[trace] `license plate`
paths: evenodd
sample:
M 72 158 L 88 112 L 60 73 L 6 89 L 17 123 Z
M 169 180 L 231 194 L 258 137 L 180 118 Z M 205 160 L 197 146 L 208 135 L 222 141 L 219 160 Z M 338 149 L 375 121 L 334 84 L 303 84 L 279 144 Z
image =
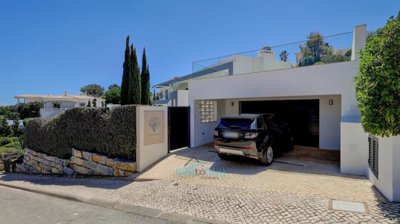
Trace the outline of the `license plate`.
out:
M 224 132 L 223 133 L 223 137 L 226 138 L 239 138 L 239 134 L 238 132 L 226 131 Z
M 235 150 L 224 148 L 220 148 L 219 151 L 221 153 L 235 155 L 242 155 L 243 157 L 244 153 L 243 152 L 239 150 Z

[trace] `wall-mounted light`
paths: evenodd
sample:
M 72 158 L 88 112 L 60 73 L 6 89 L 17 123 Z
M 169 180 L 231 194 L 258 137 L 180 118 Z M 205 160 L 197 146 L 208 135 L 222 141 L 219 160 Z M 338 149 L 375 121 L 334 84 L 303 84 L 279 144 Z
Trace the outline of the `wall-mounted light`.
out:
M 234 106 L 234 102 L 232 100 L 231 104 L 232 108 Z
M 329 105 L 333 105 L 334 103 L 333 99 L 329 99 Z

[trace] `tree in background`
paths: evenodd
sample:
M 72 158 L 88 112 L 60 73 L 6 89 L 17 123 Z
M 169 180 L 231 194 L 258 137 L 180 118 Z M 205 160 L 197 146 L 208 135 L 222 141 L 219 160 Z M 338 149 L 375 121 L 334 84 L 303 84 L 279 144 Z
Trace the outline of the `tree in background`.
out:
M 92 107 L 91 101 L 89 99 L 87 106 L 88 107 Z
M 10 135 L 11 133 L 10 127 L 8 125 L 6 118 L 4 116 L 0 116 L 0 136 L 1 136 L 5 137 Z
M 93 99 L 92 103 L 93 107 L 97 107 L 97 99 L 95 99 L 97 98 Z
M 361 115 L 361 120 L 364 130 L 374 135 L 385 136 L 393 136 L 400 135 L 400 64 L 399 60 L 400 56 L 400 11 L 397 18 L 390 17 L 385 26 L 368 37 L 365 49 L 360 52 L 359 71 L 355 78 L 356 95 Z
M 129 103 L 128 97 L 130 78 L 130 71 L 131 73 L 130 64 L 131 60 L 130 59 L 129 39 L 129 36 L 127 36 L 126 41 L 125 56 L 123 66 L 123 72 L 121 88 L 120 97 L 121 98 L 120 101 L 121 105 L 125 105 Z
M 130 58 L 131 62 L 131 68 L 129 84 L 128 95 L 128 104 L 141 104 L 141 91 L 140 84 L 141 86 L 140 77 L 140 72 L 137 59 L 136 50 L 133 46 L 133 43 L 131 46 L 131 54 Z
M 13 120 L 18 119 L 19 115 L 16 111 L 16 106 L 0 106 L 0 116 L 4 116 L 5 118 L 9 120 Z
M 151 104 L 150 92 L 150 75 L 149 68 L 147 64 L 146 51 L 145 47 L 143 50 L 142 62 L 141 75 L 141 104 L 145 105 L 149 105 Z
M 14 137 L 18 137 L 22 135 L 23 133 L 23 132 L 20 128 L 20 124 L 19 120 L 14 120 L 12 125 L 11 127 L 12 133 Z
M 311 32 L 307 38 L 308 39 L 304 45 L 300 46 L 301 52 L 303 56 L 299 63 L 299 66 L 305 66 L 314 64 L 320 61 L 322 55 L 328 54 L 329 51 L 331 51 L 329 44 L 324 42 L 324 39 L 320 32 Z
M 107 91 L 106 91 L 104 96 L 107 104 L 120 104 L 121 96 L 121 88 L 116 84 L 112 84 L 114 85 L 110 85 Z
M 101 86 L 97 84 L 88 84 L 90 85 L 86 85 L 80 89 L 81 92 L 87 95 L 96 97 L 100 97 L 104 95 L 104 88 Z
M 303 55 L 299 62 L 299 66 L 306 66 L 316 64 L 324 64 L 337 62 L 346 61 L 350 60 L 351 55 L 351 51 L 347 51 L 344 55 L 339 51 L 335 52 L 332 46 L 331 46 L 326 42 L 324 41 L 324 37 L 318 32 L 311 32 L 307 38 L 308 39 L 304 45 L 300 46 L 300 50 Z
M 16 105 L 16 110 L 19 114 L 19 118 L 21 119 L 39 117 L 40 115 L 40 109 L 43 108 L 43 103 L 41 102 L 31 102 L 29 103 L 20 103 Z
M 286 61 L 284 62 L 288 61 L 288 59 L 289 53 L 285 50 L 283 51 L 279 54 L 281 62 L 282 61 Z

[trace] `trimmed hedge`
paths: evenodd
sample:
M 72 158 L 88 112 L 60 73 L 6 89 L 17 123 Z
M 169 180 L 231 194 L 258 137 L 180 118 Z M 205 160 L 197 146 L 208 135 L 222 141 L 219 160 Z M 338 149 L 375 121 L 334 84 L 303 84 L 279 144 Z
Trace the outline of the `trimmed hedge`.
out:
M 52 120 L 48 121 L 41 119 L 34 119 L 29 122 L 25 130 L 25 144 L 28 148 L 53 156 L 66 159 L 70 157 L 72 147 L 82 150 L 102 154 L 112 158 L 123 158 L 131 160 L 135 160 L 136 150 L 136 106 L 121 106 L 113 109 L 97 108 L 74 108 L 66 111 L 58 117 Z

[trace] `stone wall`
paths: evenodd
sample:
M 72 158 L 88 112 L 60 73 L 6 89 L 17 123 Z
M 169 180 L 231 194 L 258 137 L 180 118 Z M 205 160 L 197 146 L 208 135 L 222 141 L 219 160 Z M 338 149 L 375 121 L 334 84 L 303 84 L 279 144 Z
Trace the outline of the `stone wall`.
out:
M 89 175 L 119 176 L 128 176 L 132 174 L 136 169 L 136 163 L 134 162 L 118 159 L 112 159 L 105 156 L 99 155 L 95 153 L 92 153 L 75 149 L 72 149 L 72 155 L 70 163 L 71 168 L 76 172 L 80 174 Z
M 19 164 L 16 164 L 16 171 L 19 172 L 33 173 L 52 174 L 62 174 L 69 170 L 69 160 L 61 159 L 41 153 L 39 153 L 30 149 L 26 148 L 24 156 L 23 163 Z
M 130 176 L 136 169 L 136 164 L 137 163 L 120 159 L 114 159 L 101 155 L 75 149 L 72 149 L 72 157 L 69 159 L 61 159 L 41 153 L 35 151 L 27 148 L 24 155 L 23 163 L 16 164 L 16 172 L 48 174 L 54 174 L 63 175 L 61 174 L 72 175 L 78 174 L 85 175 L 115 176 Z

